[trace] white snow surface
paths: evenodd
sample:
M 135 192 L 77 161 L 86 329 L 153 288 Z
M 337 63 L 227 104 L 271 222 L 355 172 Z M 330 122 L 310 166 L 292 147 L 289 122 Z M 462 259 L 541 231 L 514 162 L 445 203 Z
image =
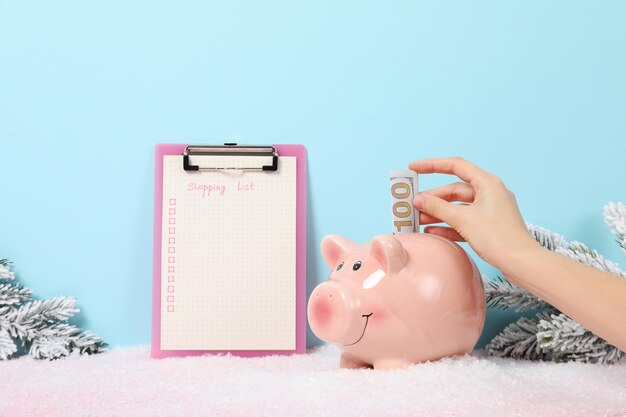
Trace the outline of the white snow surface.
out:
M 65 416 L 290 416 L 542 416 L 626 416 L 626 360 L 614 365 L 532 362 L 488 357 L 482 352 L 414 365 L 404 369 L 384 372 L 370 369 L 348 370 L 338 368 L 340 351 L 332 345 L 323 345 L 300 355 L 242 358 L 230 355 L 210 355 L 182 358 L 150 359 L 148 346 L 114 348 L 102 354 L 90 356 L 77 356 L 55 361 L 39 361 L 26 357 L 0 362 L 0 416 Z

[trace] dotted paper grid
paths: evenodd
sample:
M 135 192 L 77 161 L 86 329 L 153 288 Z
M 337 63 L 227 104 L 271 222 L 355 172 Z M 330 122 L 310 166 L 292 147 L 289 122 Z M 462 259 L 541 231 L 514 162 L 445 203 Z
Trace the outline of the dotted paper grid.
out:
M 169 277 L 162 280 L 161 348 L 167 350 L 295 350 L 296 282 L 296 157 L 280 157 L 278 172 L 234 171 L 215 171 L 185 172 L 182 168 L 182 156 L 164 156 L 163 204 L 162 277 Z M 233 166 L 249 165 L 251 157 L 227 157 Z M 194 163 L 207 164 L 211 157 L 194 157 Z M 254 184 L 254 190 L 237 191 L 238 185 L 244 185 Z M 213 186 L 213 191 L 201 189 L 205 186 Z M 219 195 L 221 185 L 225 187 L 223 195 Z M 170 215 L 170 208 L 175 208 L 175 215 Z M 172 246 L 176 253 L 168 253 Z

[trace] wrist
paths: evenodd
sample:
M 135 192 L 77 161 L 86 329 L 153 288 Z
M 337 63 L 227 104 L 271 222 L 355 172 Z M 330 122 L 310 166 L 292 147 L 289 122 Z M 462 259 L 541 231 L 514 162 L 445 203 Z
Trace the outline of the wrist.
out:
M 525 241 L 513 249 L 508 251 L 500 257 L 501 261 L 496 266 L 506 277 L 509 281 L 517 285 L 521 283 L 526 275 L 524 272 L 541 258 L 550 252 L 533 239 L 531 237 L 529 241 Z

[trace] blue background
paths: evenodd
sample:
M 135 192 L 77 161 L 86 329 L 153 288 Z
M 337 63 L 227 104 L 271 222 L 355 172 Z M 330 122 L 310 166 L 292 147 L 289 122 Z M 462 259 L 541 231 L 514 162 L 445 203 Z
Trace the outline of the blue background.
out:
M 0 256 L 13 260 L 20 279 L 40 297 L 71 295 L 77 297 L 82 311 L 75 321 L 115 345 L 149 344 L 151 312 L 153 176 L 153 148 L 157 142 L 212 143 L 302 143 L 308 148 L 309 200 L 309 288 L 329 273 L 318 251 L 319 240 L 328 233 L 340 233 L 360 242 L 391 230 L 387 186 L 389 169 L 403 169 L 410 161 L 424 157 L 460 155 L 501 176 L 516 194 L 525 219 L 590 244 L 615 261 L 625 261 L 602 219 L 602 207 L 609 200 L 624 200 L 626 140 L 626 2 L 535 1 L 521 2 L 492 1 L 286 2 L 108 1 L 104 2 L 64 1 L 0 1 Z M 481 346 L 518 315 L 490 310 Z M 421 176 L 422 190 L 449 181 L 449 177 Z M 492 276 L 498 272 L 481 262 L 482 273 Z

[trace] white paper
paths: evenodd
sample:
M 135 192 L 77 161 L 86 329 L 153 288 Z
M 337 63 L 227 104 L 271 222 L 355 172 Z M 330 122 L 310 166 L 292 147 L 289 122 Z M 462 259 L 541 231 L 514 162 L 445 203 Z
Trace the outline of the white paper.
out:
M 279 171 L 183 171 L 182 156 L 168 155 L 164 157 L 163 183 L 161 313 L 161 350 L 295 350 L 296 286 L 296 157 L 279 157 Z M 249 166 L 255 158 L 237 156 L 227 157 L 195 156 L 192 163 L 204 166 L 217 158 L 222 162 L 228 158 L 228 166 Z

